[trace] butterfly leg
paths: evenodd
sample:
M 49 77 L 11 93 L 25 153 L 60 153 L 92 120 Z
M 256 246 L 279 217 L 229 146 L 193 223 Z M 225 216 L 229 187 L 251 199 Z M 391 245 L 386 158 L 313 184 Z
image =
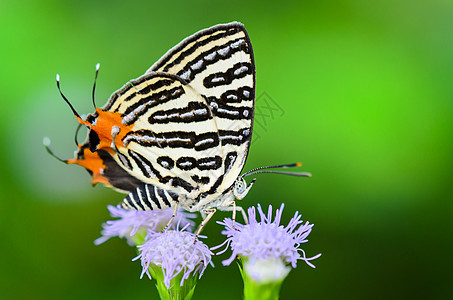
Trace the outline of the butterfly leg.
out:
M 231 201 L 228 205 L 228 206 L 223 207 L 219 207 L 219 210 L 226 211 L 232 211 L 233 213 L 232 217 L 233 223 L 233 229 L 234 227 L 236 215 L 236 211 L 240 211 L 246 224 L 248 224 L 248 218 L 246 213 L 244 209 L 240 206 L 236 206 L 236 202 L 235 201 Z
M 165 232 L 170 226 L 172 222 L 176 216 L 177 212 L 178 204 L 177 202 L 174 207 L 174 210 L 172 215 L 169 221 L 162 231 L 160 232 Z
M 235 225 L 236 216 L 236 212 L 237 208 L 236 203 L 235 201 L 232 201 L 232 206 L 233 204 L 232 210 L 233 208 L 232 215 L 232 226 L 235 230 L 234 224 Z
M 233 229 L 234 227 L 236 213 L 236 211 L 240 211 L 243 217 L 245 224 L 248 224 L 248 218 L 246 213 L 242 206 L 236 206 L 236 204 L 234 201 L 233 212 Z
M 205 217 L 199 226 L 195 234 L 197 236 L 198 236 L 204 227 L 207 223 L 212 217 L 216 211 L 216 209 L 214 208 L 210 209 L 202 210 L 205 215 Z

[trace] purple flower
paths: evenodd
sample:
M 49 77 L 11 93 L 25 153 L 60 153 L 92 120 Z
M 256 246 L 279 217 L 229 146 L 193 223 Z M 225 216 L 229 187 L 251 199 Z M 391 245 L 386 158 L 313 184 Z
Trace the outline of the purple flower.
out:
M 278 258 L 286 264 L 290 264 L 295 269 L 298 260 L 304 260 L 310 267 L 316 268 L 310 261 L 315 259 L 321 256 L 321 253 L 310 258 L 306 257 L 304 250 L 299 248 L 300 244 L 308 242 L 307 238 L 311 231 L 313 226 L 308 221 L 303 224 L 302 217 L 297 211 L 286 227 L 280 224 L 284 203 L 276 211 L 274 220 L 272 222 L 272 207 L 270 204 L 267 216 L 265 214 L 258 203 L 258 211 L 261 221 L 257 221 L 255 207 L 248 208 L 248 214 L 249 224 L 244 225 L 236 222 L 233 228 L 233 221 L 229 218 L 224 219 L 224 221 L 218 223 L 225 226 L 225 230 L 221 233 L 227 236 L 227 240 L 223 243 L 211 249 L 217 249 L 226 244 L 225 249 L 216 254 L 221 254 L 227 250 L 230 245 L 233 253 L 231 257 L 223 262 L 224 265 L 230 265 L 238 255 L 246 259 L 249 265 L 253 265 L 255 261 L 266 262 L 266 264 L 272 264 L 273 259 Z M 286 272 L 282 269 L 282 274 Z
M 132 246 L 136 244 L 132 238 L 138 233 L 142 235 L 141 239 L 142 241 L 148 231 L 161 231 L 170 219 L 173 212 L 172 208 L 163 210 L 149 211 L 128 210 L 121 207 L 120 205 L 116 206 L 109 205 L 108 208 L 112 217 L 120 219 L 114 220 L 110 220 L 102 225 L 103 229 L 101 232 L 102 236 L 94 241 L 96 245 L 98 245 L 113 237 L 127 238 L 128 244 Z M 172 223 L 171 228 L 176 224 L 184 227 L 188 226 L 190 230 L 194 226 L 194 222 L 190 219 L 196 218 L 196 215 L 187 213 L 179 210 L 176 216 Z
M 142 272 L 141 279 L 145 273 L 151 279 L 149 268 L 156 266 L 162 269 L 164 277 L 164 284 L 168 289 L 170 286 L 170 281 L 183 271 L 183 275 L 180 284 L 182 286 L 185 279 L 188 279 L 191 274 L 194 276 L 197 271 L 200 278 L 208 265 L 213 265 L 210 258 L 213 254 L 205 244 L 198 240 L 193 233 L 185 231 L 185 227 L 181 230 L 168 230 L 164 232 L 148 232 L 147 241 L 142 245 L 138 246 L 140 253 L 134 260 L 141 258 Z

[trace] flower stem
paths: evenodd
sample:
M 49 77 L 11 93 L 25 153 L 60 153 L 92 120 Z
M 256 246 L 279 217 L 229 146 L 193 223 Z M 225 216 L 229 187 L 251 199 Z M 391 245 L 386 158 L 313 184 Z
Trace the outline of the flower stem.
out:
M 245 272 L 241 266 L 239 266 L 240 271 L 243 279 L 244 285 L 244 300 L 275 300 L 279 299 L 279 293 L 280 289 L 283 279 L 279 281 L 270 282 L 261 284 L 255 281 Z
M 135 244 L 136 245 L 142 245 L 145 241 L 146 235 L 147 233 L 145 229 L 143 228 L 142 228 L 138 230 L 135 235 L 130 237 L 130 238 Z
M 164 275 L 160 266 L 150 265 L 149 270 L 150 274 L 156 281 L 156 287 L 158 291 L 161 300 L 190 300 L 193 296 L 196 285 L 197 277 L 195 276 L 191 276 L 185 280 L 183 286 L 180 285 L 183 275 L 183 271 L 170 281 L 170 285 L 168 289 L 164 282 Z

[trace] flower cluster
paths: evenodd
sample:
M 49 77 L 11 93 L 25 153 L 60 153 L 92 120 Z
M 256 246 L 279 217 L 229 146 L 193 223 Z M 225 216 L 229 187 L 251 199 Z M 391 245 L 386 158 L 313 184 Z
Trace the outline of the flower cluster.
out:
M 211 261 L 211 255 L 213 254 L 205 244 L 198 240 L 193 233 L 187 232 L 184 227 L 182 230 L 170 230 L 163 233 L 149 233 L 147 241 L 142 245 L 138 246 L 140 253 L 134 260 L 140 258 L 143 269 L 141 277 L 146 273 L 151 280 L 149 269 L 151 264 L 162 268 L 164 275 L 164 282 L 167 288 L 170 286 L 170 281 L 182 272 L 183 274 L 180 284 L 182 286 L 185 279 L 188 279 L 191 274 L 199 273 L 200 278 L 209 264 L 213 265 Z
M 170 219 L 173 213 L 173 209 L 169 208 L 169 209 L 153 211 L 146 211 L 128 210 L 121 207 L 120 205 L 116 206 L 109 205 L 108 209 L 112 217 L 120 219 L 110 220 L 103 224 L 102 236 L 95 241 L 95 244 L 98 245 L 113 237 L 127 238 L 128 244 L 132 246 L 138 244 L 137 241 L 134 241 L 133 237 L 139 234 L 142 241 L 148 232 L 157 232 L 162 230 Z M 180 210 L 179 210 L 170 227 L 173 227 L 177 224 L 188 229 L 193 229 L 195 223 L 191 220 L 197 216 Z
M 310 261 L 322 256 L 320 254 L 307 258 L 303 249 L 299 248 L 300 245 L 307 242 L 307 238 L 314 226 L 308 222 L 303 223 L 301 216 L 297 211 L 286 227 L 280 224 L 284 205 L 277 209 L 273 220 L 272 206 L 269 206 L 267 216 L 258 203 L 258 212 L 261 220 L 258 221 L 255 207 L 248 208 L 248 218 L 250 223 L 245 225 L 238 223 L 234 223 L 232 219 L 227 218 L 222 222 L 217 222 L 225 227 L 225 230 L 221 233 L 227 236 L 226 241 L 220 245 L 212 248 L 214 250 L 226 245 L 225 249 L 216 254 L 224 253 L 229 246 L 232 250 L 232 255 L 227 259 L 223 261 L 223 265 L 230 265 L 238 255 L 242 260 L 247 270 L 251 270 L 249 275 L 266 280 L 270 280 L 273 275 L 283 279 L 289 271 L 288 264 L 295 268 L 298 260 L 303 260 L 311 267 L 316 268 Z
M 113 237 L 126 238 L 130 246 L 137 246 L 140 253 L 134 260 L 140 259 L 143 268 L 141 278 L 146 273 L 151 280 L 150 270 L 156 277 L 158 273 L 152 271 L 152 269 L 157 267 L 163 271 L 163 280 L 167 289 L 170 285 L 170 281 L 180 274 L 182 274 L 180 285 L 183 285 L 184 280 L 197 273 L 201 276 L 208 265 L 212 264 L 211 259 L 212 253 L 207 246 L 196 238 L 194 234 L 190 232 L 193 228 L 195 215 L 181 211 L 178 212 L 169 229 L 163 232 L 162 231 L 170 219 L 173 213 L 173 209 L 160 210 L 154 211 L 140 211 L 123 209 L 121 206 L 108 206 L 111 216 L 119 219 L 107 221 L 103 225 L 102 236 L 94 242 L 98 245 Z M 181 231 L 178 227 L 182 227 Z
M 157 282 L 157 287 L 162 299 L 171 299 L 178 298 L 190 299 L 198 279 L 202 276 L 208 265 L 214 266 L 211 260 L 213 250 L 225 246 L 218 254 L 224 253 L 230 247 L 232 251 L 231 257 L 223 261 L 223 265 L 230 265 L 238 256 L 242 263 L 241 273 L 244 280 L 244 299 L 258 299 L 265 294 L 274 296 L 265 299 L 277 299 L 281 284 L 292 268 L 296 267 L 297 261 L 302 260 L 311 267 L 315 268 L 311 261 L 321 256 L 320 254 L 308 258 L 300 245 L 308 242 L 307 238 L 314 225 L 301 220 L 301 216 L 297 211 L 286 227 L 280 224 L 284 205 L 275 211 L 275 217 L 271 205 L 266 215 L 258 203 L 257 209 L 253 207 L 249 208 L 247 212 L 250 224 L 235 223 L 230 217 L 218 223 L 224 226 L 222 233 L 227 239 L 221 244 L 211 249 L 197 238 L 204 236 L 197 236 L 191 232 L 194 226 L 194 215 L 179 210 L 175 219 L 168 230 L 162 231 L 167 224 L 173 213 L 173 209 L 154 211 L 141 211 L 127 210 L 120 207 L 108 206 L 110 213 L 116 219 L 108 221 L 103 225 L 102 236 L 94 242 L 99 245 L 112 237 L 126 238 L 129 244 L 137 247 L 139 254 L 132 260 L 140 260 L 142 268 L 141 278 L 146 274 L 150 279 L 154 278 Z

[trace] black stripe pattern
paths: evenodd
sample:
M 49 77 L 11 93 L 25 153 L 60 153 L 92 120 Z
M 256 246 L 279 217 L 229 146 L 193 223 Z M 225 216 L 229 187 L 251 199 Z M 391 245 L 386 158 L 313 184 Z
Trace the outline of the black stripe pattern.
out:
M 139 117 L 146 113 L 151 108 L 156 106 L 170 101 L 181 97 L 185 93 L 183 87 L 174 87 L 174 88 L 149 95 L 143 96 L 140 100 L 129 106 L 128 106 L 123 114 L 123 119 L 122 123 L 125 125 L 129 125 L 135 123 Z
M 251 132 L 250 128 L 244 128 L 237 131 L 225 130 L 220 130 L 219 133 L 221 141 L 222 146 L 228 145 L 229 144 L 239 146 L 250 140 L 251 136 Z
M 133 209 L 143 211 L 157 210 L 170 208 L 175 206 L 178 202 L 178 195 L 173 192 L 168 190 L 164 190 L 149 184 L 140 185 L 140 186 L 126 196 L 123 201 L 122 207 L 126 209 Z
M 140 170 L 145 177 L 150 178 L 157 179 L 161 179 L 162 177 L 158 171 L 153 167 L 152 163 L 143 156 L 135 151 L 129 150 L 128 151 L 129 156 L 133 159 Z
M 204 52 L 194 59 L 193 62 L 185 67 L 180 71 L 176 74 L 187 82 L 191 82 L 196 76 L 198 74 L 204 71 L 208 66 L 231 57 L 236 53 L 242 51 L 249 53 L 245 39 L 241 38 L 220 46 L 216 46 L 210 49 L 210 51 Z
M 200 134 L 193 132 L 177 131 L 160 133 L 156 134 L 151 131 L 145 130 L 141 130 L 129 133 L 122 139 L 125 146 L 132 142 L 133 142 L 145 147 L 158 147 L 163 148 L 167 147 L 174 148 L 182 148 L 193 149 L 197 151 L 201 151 L 218 146 L 219 144 L 219 136 L 222 146 L 230 144 L 238 146 L 250 140 L 251 136 L 251 132 L 250 128 L 244 128 L 237 131 L 231 130 L 221 130 L 217 133 L 213 132 L 209 132 Z
M 231 68 L 224 72 L 220 72 L 212 74 L 203 79 L 203 85 L 207 88 L 211 88 L 224 85 L 228 85 L 232 83 L 234 79 L 239 79 L 245 77 L 246 75 L 253 74 L 254 70 L 250 63 L 242 62 L 236 64 Z
M 254 99 L 254 90 L 248 86 L 244 86 L 239 88 L 235 90 L 229 90 L 221 94 L 220 98 L 213 97 L 209 97 L 209 102 L 223 103 L 227 104 L 228 103 L 240 103 L 244 101 L 250 101 Z
M 220 25 L 210 28 L 201 31 L 187 38 L 170 51 L 155 64 L 150 68 L 150 71 L 156 71 L 161 70 L 168 73 L 168 70 L 176 65 L 180 64 L 185 58 L 194 53 L 201 47 L 206 45 L 214 41 L 222 39 L 227 39 L 241 31 L 242 28 L 235 26 L 231 26 L 231 24 L 224 25 Z M 193 42 L 194 43 L 191 47 L 183 51 L 180 51 Z M 175 56 L 177 57 L 171 62 L 168 62 Z M 201 40 L 200 41 L 200 37 L 208 37 Z
M 209 132 L 198 134 L 194 132 L 176 131 L 157 133 L 151 132 L 153 131 L 143 129 L 141 130 L 130 132 L 123 137 L 123 142 L 126 147 L 129 143 L 133 142 L 145 147 L 158 147 L 163 148 L 167 147 L 174 148 L 180 148 L 193 149 L 196 151 L 202 151 L 219 145 L 219 134 L 215 132 Z
M 162 124 L 166 124 L 170 122 L 179 123 L 188 123 L 204 121 L 212 118 L 209 112 L 209 108 L 203 103 L 197 102 L 189 102 L 187 106 L 183 108 L 175 108 L 163 111 L 158 111 L 152 114 L 148 119 L 149 124 L 156 124 L 160 123 Z

